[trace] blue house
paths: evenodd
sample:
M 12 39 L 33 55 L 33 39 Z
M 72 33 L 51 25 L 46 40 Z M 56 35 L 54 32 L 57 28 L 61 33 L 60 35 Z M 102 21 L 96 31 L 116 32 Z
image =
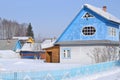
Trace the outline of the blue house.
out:
M 55 44 L 60 46 L 60 63 L 78 63 L 85 64 L 94 63 L 93 58 L 96 58 L 92 56 L 96 55 L 94 54 L 94 50 L 96 49 L 101 49 L 101 50 L 106 48 L 107 47 L 116 47 L 116 49 L 119 45 L 119 30 L 120 20 L 115 17 L 109 13 L 107 11 L 107 7 L 105 6 L 101 9 L 88 4 L 85 4 L 77 15 L 64 31 L 61 35 L 57 40 Z M 87 55 L 90 54 L 91 56 Z

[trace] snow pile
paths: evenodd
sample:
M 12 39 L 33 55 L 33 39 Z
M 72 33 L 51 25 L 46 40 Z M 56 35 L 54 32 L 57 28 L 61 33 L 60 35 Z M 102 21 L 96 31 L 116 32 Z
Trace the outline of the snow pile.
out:
M 57 39 L 49 39 L 45 40 L 41 45 L 42 50 L 43 49 L 46 48 L 53 47 L 56 40 Z
M 9 58 L 11 59 L 14 58 L 20 58 L 20 55 L 19 54 L 14 52 L 15 51 L 9 50 L 0 50 L 0 58 L 10 59 Z

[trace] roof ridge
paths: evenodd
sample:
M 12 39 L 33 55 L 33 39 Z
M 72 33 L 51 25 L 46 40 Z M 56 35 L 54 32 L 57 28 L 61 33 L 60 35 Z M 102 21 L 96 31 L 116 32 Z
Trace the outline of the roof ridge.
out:
M 103 11 L 101 8 L 96 7 L 89 4 L 84 4 L 84 7 L 86 7 L 91 10 L 105 18 L 111 21 L 116 22 L 120 24 L 120 20 L 119 19 L 108 12 Z

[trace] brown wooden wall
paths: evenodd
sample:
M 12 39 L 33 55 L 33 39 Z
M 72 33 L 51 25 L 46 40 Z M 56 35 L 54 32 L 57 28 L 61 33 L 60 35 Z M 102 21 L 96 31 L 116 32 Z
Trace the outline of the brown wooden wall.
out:
M 45 53 L 41 53 L 40 55 L 40 59 L 46 59 L 46 57 Z
M 45 49 L 46 58 L 46 62 L 57 63 L 61 62 L 60 61 L 60 56 L 59 52 L 60 52 L 59 46 L 53 46 L 53 47 Z

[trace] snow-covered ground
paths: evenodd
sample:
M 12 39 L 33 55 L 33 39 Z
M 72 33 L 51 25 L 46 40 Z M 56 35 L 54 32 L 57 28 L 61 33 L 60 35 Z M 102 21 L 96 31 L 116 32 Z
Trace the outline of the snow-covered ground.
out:
M 20 57 L 19 53 L 15 53 L 14 51 L 10 50 L 0 50 L 0 58 L 5 59 L 11 59 L 16 58 L 20 58 Z
M 118 67 L 116 67 L 111 70 L 106 71 L 98 73 L 92 75 L 88 75 L 83 77 L 80 76 L 74 77 L 70 79 L 65 79 L 68 80 L 120 80 L 120 68 Z
M 104 72 L 106 73 L 100 75 L 99 73 L 100 77 L 95 80 L 120 80 L 120 69 L 118 69 L 113 71 L 108 72 Z M 101 76 L 102 75 L 104 76 Z
M 24 59 L 0 59 L 0 71 L 33 71 L 31 70 L 38 71 L 42 71 L 57 70 L 64 70 L 81 66 L 80 64 L 68 64 L 52 63 L 44 63 L 44 61 L 40 60 Z M 79 76 L 68 79 L 65 80 L 120 80 L 120 68 L 118 67 L 116 67 L 111 70 L 106 71 L 95 74 L 89 75 L 83 77 Z
M 0 59 L 0 71 L 37 71 L 35 70 L 39 71 L 43 71 L 54 70 L 60 70 L 73 68 L 81 66 L 80 64 L 67 64 L 53 63 L 44 63 L 44 61 L 43 60 L 39 60 L 27 59 Z

